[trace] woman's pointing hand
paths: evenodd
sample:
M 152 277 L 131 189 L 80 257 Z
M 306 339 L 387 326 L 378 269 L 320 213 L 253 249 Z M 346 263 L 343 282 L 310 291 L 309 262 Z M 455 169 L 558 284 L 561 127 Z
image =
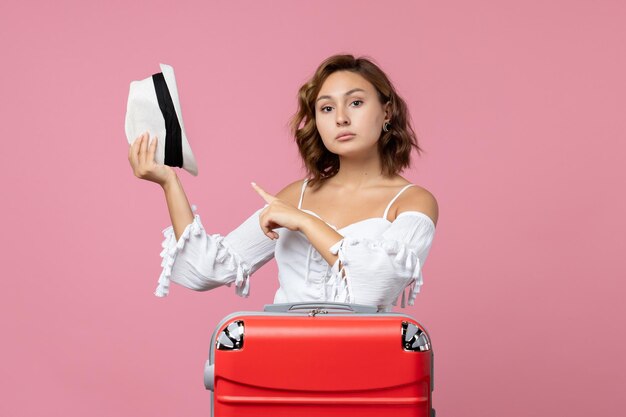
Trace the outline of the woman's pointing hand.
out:
M 263 198 L 267 205 L 262 211 L 259 216 L 261 229 L 270 239 L 276 239 L 280 236 L 273 229 L 284 227 L 290 230 L 295 231 L 300 230 L 303 222 L 307 219 L 308 215 L 297 208 L 270 194 L 255 183 L 251 182 L 252 186 L 257 193 Z

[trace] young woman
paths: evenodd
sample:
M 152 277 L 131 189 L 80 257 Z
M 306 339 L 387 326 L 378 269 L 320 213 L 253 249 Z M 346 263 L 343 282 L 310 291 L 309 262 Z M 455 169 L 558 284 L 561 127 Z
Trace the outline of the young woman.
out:
M 293 118 L 291 126 L 309 177 L 289 184 L 274 197 L 252 182 L 253 187 L 267 203 L 226 236 L 207 234 L 198 215 L 193 213 L 178 177 L 172 168 L 154 163 L 157 140 L 150 141 L 147 133 L 139 137 L 130 148 L 129 159 L 135 175 L 139 178 L 158 183 L 163 188 L 172 223 L 164 232 L 162 271 L 155 294 L 162 297 L 168 293 L 170 280 L 194 290 L 209 290 L 219 286 L 235 284 L 237 295 L 249 295 L 249 276 L 274 256 L 277 261 L 280 287 L 275 296 L 274 303 L 309 301 L 334 301 L 377 306 L 380 311 L 390 311 L 401 294 L 405 306 L 405 290 L 409 288 L 409 306 L 413 304 L 422 283 L 422 268 L 432 244 L 438 215 L 437 201 L 429 191 L 406 180 L 398 174 L 410 164 L 411 150 L 421 151 L 410 123 L 406 106 L 385 74 L 369 59 L 337 54 L 324 61 L 310 80 L 299 89 L 299 109 Z

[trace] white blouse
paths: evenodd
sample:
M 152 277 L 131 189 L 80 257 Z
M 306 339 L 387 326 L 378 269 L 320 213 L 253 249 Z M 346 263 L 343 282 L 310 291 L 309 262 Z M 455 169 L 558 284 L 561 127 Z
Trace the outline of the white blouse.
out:
M 414 184 L 408 184 L 389 203 L 382 217 L 368 218 L 339 229 L 328 224 L 344 237 L 328 249 L 339 258 L 331 267 L 302 233 L 283 228 L 277 229 L 279 239 L 271 240 L 263 233 L 259 223 L 260 208 L 227 236 L 206 233 L 198 214 L 194 215 L 194 221 L 187 226 L 177 242 L 172 225 L 163 230 L 162 270 L 155 295 L 162 297 L 168 294 L 170 281 L 197 291 L 205 291 L 224 285 L 231 286 L 234 282 L 236 294 L 245 297 L 249 295 L 251 275 L 274 256 L 277 261 L 280 286 L 275 295 L 274 303 L 310 301 L 332 301 L 377 306 L 379 311 L 390 311 L 402 293 L 402 307 L 405 307 L 405 290 L 409 289 L 408 304 L 412 306 L 423 282 L 422 269 L 434 238 L 435 224 L 426 214 L 416 211 L 401 212 L 393 222 L 387 220 L 388 211 L 400 194 Z M 316 213 L 300 208 L 308 180 L 304 180 L 298 208 L 319 218 Z

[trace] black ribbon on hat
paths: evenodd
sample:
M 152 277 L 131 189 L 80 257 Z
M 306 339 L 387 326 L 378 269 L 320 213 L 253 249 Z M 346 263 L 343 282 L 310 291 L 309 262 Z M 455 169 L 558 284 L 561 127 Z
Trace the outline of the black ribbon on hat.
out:
M 164 118 L 166 131 L 165 146 L 164 164 L 173 167 L 183 167 L 183 161 L 182 136 L 182 131 L 169 90 L 164 77 L 162 73 L 156 73 L 152 77 L 158 102 L 161 111 Z

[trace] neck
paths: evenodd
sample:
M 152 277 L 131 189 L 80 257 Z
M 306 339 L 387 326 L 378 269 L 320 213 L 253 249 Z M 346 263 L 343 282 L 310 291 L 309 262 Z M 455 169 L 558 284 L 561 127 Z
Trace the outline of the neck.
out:
M 382 171 L 382 167 L 379 156 L 376 152 L 372 155 L 363 159 L 355 159 L 340 157 L 340 167 L 338 172 L 332 179 L 335 184 L 351 188 L 362 188 L 377 184 L 384 178 Z

